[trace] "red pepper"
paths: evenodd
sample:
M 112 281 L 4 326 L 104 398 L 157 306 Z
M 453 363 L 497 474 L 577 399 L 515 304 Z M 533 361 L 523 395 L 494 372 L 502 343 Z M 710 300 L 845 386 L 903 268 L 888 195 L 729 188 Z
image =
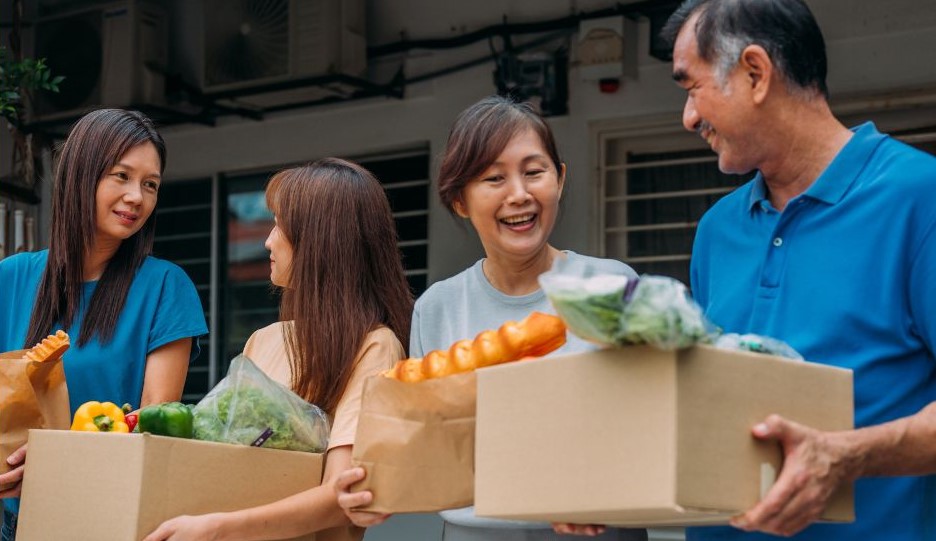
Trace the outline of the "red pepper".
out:
M 130 431 L 133 432 L 138 422 L 138 414 L 136 413 L 125 414 L 125 423 L 127 424 Z

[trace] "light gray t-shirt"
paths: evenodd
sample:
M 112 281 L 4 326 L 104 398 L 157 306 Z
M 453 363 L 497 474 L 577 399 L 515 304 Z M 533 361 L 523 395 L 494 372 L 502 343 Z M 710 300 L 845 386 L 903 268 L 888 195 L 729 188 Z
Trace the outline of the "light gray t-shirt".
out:
M 512 296 L 500 292 L 488 281 L 482 270 L 483 258 L 464 271 L 452 277 L 434 284 L 416 301 L 412 321 L 409 350 L 412 357 L 421 357 L 431 350 L 448 348 L 457 340 L 473 338 L 483 330 L 499 328 L 506 321 L 519 321 L 535 311 L 556 314 L 542 288 L 528 295 Z M 468 527 L 537 529 L 550 528 L 550 524 L 480 518 L 475 516 L 473 506 L 459 509 L 440 512 L 445 521 Z M 566 251 L 567 258 L 583 261 L 604 272 L 636 277 L 636 273 L 628 266 L 616 260 L 594 258 Z M 595 346 L 569 333 L 565 344 L 552 354 L 566 354 L 594 350 Z

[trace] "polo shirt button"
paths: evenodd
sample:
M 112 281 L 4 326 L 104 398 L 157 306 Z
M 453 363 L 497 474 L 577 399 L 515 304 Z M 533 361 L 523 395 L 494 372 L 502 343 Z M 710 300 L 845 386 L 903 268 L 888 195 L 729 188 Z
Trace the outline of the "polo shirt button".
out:
M 776 237 L 773 241 L 773 245 L 776 247 L 778 247 L 782 246 L 783 242 L 783 239 L 780 237 Z

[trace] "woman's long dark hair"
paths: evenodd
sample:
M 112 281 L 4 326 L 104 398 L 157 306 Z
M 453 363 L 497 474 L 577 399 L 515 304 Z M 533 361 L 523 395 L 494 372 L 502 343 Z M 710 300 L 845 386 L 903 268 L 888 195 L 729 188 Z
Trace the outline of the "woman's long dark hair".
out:
M 360 166 L 340 159 L 328 158 L 303 166 L 282 171 L 273 176 L 266 190 L 267 205 L 276 215 L 277 225 L 291 245 L 293 252 L 288 287 L 283 289 L 279 319 L 295 323 L 283 326 L 292 375 L 292 388 L 299 395 L 330 413 L 334 412 L 354 369 L 354 362 L 367 334 L 381 326 L 387 326 L 403 344 L 407 344 L 414 299 L 404 274 L 395 225 L 388 199 L 381 185 L 372 174 Z
M 24 347 L 31 347 L 49 334 L 54 326 L 70 327 L 81 309 L 84 262 L 93 245 L 96 234 L 96 191 L 101 179 L 129 149 L 144 143 L 152 143 L 159 154 L 161 172 L 165 166 L 166 153 L 164 141 L 148 118 L 139 112 L 116 109 L 102 109 L 87 114 L 76 123 L 60 150 L 54 174 L 49 254 L 30 320 L 29 330 Z M 77 343 L 81 347 L 96 337 L 103 343 L 110 342 L 136 272 L 152 249 L 155 230 L 155 216 L 151 215 L 138 232 L 122 242 L 105 269 L 85 311 Z

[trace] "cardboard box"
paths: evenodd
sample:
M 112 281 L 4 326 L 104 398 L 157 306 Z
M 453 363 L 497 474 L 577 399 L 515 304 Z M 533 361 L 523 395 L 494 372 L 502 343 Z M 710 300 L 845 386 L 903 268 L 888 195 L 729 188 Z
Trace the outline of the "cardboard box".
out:
M 725 351 L 702 345 L 673 353 L 646 347 L 632 347 L 499 365 L 478 371 L 475 507 L 477 515 L 496 518 L 635 526 L 674 526 L 726 524 L 730 517 L 753 506 L 774 480 L 782 459 L 779 444 L 755 441 L 749 429 L 773 412 L 823 430 L 849 429 L 853 426 L 852 374 L 848 370 L 751 353 Z M 837 492 L 822 519 L 833 521 L 854 520 L 851 485 Z
M 31 430 L 17 538 L 30 541 L 56 540 L 135 541 L 141 539 L 165 520 L 179 515 L 234 510 L 268 503 L 321 484 L 324 455 L 155 436 L 148 434 L 109 434 L 48 430 Z M 315 540 L 314 534 L 297 539 Z

